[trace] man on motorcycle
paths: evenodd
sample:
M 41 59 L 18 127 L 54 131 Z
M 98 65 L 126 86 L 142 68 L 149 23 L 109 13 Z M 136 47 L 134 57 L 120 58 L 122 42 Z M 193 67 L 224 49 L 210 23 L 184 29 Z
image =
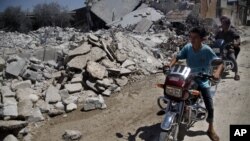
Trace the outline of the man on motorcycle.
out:
M 240 36 L 236 33 L 235 28 L 232 27 L 230 19 L 225 16 L 222 16 L 220 19 L 221 23 L 221 27 L 220 31 L 216 34 L 215 39 L 223 39 L 225 42 L 225 44 L 232 43 L 232 47 L 231 45 L 228 49 L 227 57 L 233 62 L 234 66 L 233 71 L 235 72 L 235 76 L 234 79 L 236 80 L 240 80 L 240 77 L 238 73 L 238 67 L 237 62 L 236 60 L 238 55 L 240 51 Z
M 208 45 L 202 44 L 207 34 L 205 29 L 200 27 L 194 27 L 190 32 L 190 42 L 192 43 L 189 43 L 182 48 L 182 49 L 172 61 L 167 65 L 165 66 L 169 67 L 173 66 L 179 59 L 186 59 L 187 65 L 187 66 L 191 68 L 191 72 L 193 73 L 206 72 L 206 73 L 210 72 L 211 65 L 210 64 L 213 59 L 217 58 L 217 57 L 213 51 Z M 212 97 L 210 93 L 210 89 L 209 80 L 198 80 L 199 90 L 200 88 L 203 97 L 206 108 L 208 110 L 208 114 L 207 121 L 209 125 L 207 132 L 208 136 L 210 137 L 212 141 L 219 141 L 219 138 L 214 129 L 213 122 L 214 114 L 213 101 Z M 223 69 L 223 65 L 222 63 L 214 73 L 213 75 L 215 79 L 219 79 L 221 73 Z

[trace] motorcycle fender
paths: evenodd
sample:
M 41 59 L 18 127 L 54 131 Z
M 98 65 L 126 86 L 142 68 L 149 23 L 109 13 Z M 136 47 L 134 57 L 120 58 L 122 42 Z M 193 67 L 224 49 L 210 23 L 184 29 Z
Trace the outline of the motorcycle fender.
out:
M 176 116 L 176 113 L 168 111 L 165 115 L 164 118 L 163 122 L 161 124 L 161 128 L 162 130 L 166 130 L 166 131 L 171 129 L 173 123 Z

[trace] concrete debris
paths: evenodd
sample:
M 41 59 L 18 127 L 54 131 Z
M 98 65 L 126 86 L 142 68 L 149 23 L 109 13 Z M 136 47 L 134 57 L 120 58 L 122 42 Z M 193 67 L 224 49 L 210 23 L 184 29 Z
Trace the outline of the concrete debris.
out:
M 80 140 L 82 136 L 82 133 L 80 131 L 74 130 L 65 130 L 64 134 L 62 136 L 65 141 L 73 141 Z
M 120 78 L 115 79 L 115 82 L 120 86 L 125 86 L 128 82 L 128 78 L 124 76 L 123 76 Z
M 96 97 L 91 97 L 87 98 L 83 108 L 84 111 L 88 111 L 96 109 L 103 109 L 107 108 L 106 103 L 105 105 L 104 100 L 102 96 L 100 95 Z
M 7 136 L 2 140 L 5 141 L 18 141 L 18 139 L 13 135 L 11 134 Z
M 45 120 L 45 119 L 42 114 L 40 108 L 37 107 L 35 108 L 31 111 L 31 115 L 28 119 L 29 122 L 37 122 Z
M 66 112 L 70 112 L 77 109 L 77 105 L 75 103 L 71 103 L 67 105 L 66 108 Z
M 87 72 L 93 77 L 99 79 L 103 79 L 105 75 L 106 71 L 106 68 L 100 64 L 95 62 L 94 62 L 91 61 L 87 63 Z
M 12 90 L 16 91 L 16 90 L 20 89 L 31 88 L 31 84 L 32 85 L 30 80 L 25 80 L 27 81 L 14 82 L 14 84 L 13 82 L 11 86 Z
M 70 50 L 68 55 L 70 56 L 68 57 L 71 57 L 79 55 L 83 55 L 89 52 L 90 50 L 91 45 L 85 43 L 83 44 L 79 47 L 72 50 Z
M 26 119 L 33 114 L 31 112 L 33 109 L 33 102 L 31 100 L 27 99 L 23 100 L 22 100 L 18 102 L 18 113 L 20 117 Z
M 50 85 L 46 92 L 46 96 L 45 101 L 49 103 L 58 103 L 56 102 L 61 101 L 61 96 L 59 94 L 59 90 L 55 87 L 51 85 L 51 87 Z
M 6 130 L 10 131 L 14 131 L 19 129 L 19 130 L 27 126 L 28 124 L 28 122 L 24 121 L 12 120 L 6 121 L 0 120 L 0 130 L 2 131 L 6 131 Z
M 4 71 L 3 70 L 5 67 L 5 61 L 1 56 L 0 59 L 0 71 Z
M 82 56 L 78 56 L 74 58 L 67 63 L 67 66 L 70 68 L 80 69 L 80 70 L 84 68 L 85 68 L 86 64 L 87 64 L 88 58 L 90 56 L 86 55 L 80 55 Z
M 134 30 L 136 32 L 140 33 L 144 33 L 148 31 L 153 24 L 153 22 L 147 19 L 142 19 L 136 26 Z
M 55 108 L 60 110 L 64 110 L 65 108 L 64 104 L 62 102 L 58 102 L 54 105 L 55 107 Z
M 67 84 L 65 85 L 66 91 L 67 89 L 69 93 L 73 93 L 80 92 L 83 88 L 81 83 L 77 83 L 73 84 Z
M 122 17 L 122 20 L 108 24 L 111 26 L 116 26 L 120 25 L 121 27 L 125 28 L 131 25 L 135 25 L 139 23 L 143 20 L 147 19 L 149 21 L 154 22 L 152 21 L 157 21 L 164 17 L 165 16 L 161 13 L 157 11 L 153 8 L 149 7 L 146 8 L 138 9 Z M 149 26 L 150 27 L 152 24 Z M 145 27 L 146 29 L 146 26 Z
M 4 104 L 3 111 L 3 116 L 5 117 L 9 117 L 13 118 L 12 117 L 14 118 L 18 116 L 18 111 L 17 102 L 15 98 L 11 97 L 7 97 L 3 98 L 3 106 Z
M 27 62 L 25 62 L 27 61 L 17 56 L 15 57 L 15 61 L 14 61 L 7 63 L 6 72 L 7 73 L 9 74 L 17 77 L 22 72 L 25 67 Z
M 92 6 L 91 11 L 96 15 L 101 18 L 104 22 L 109 23 L 118 20 L 127 14 L 132 11 L 140 4 L 140 0 L 132 0 L 134 1 L 128 0 L 101 0 L 103 1 L 99 1 Z
M 15 93 L 11 91 L 10 87 L 6 86 L 2 86 L 1 89 L 1 93 L 3 97 L 15 97 L 16 94 Z
M 203 25 L 211 29 L 215 29 L 214 22 L 208 19 L 201 20 L 197 18 L 199 14 L 199 6 L 195 5 L 191 3 L 181 2 L 176 3 L 171 0 L 144 1 L 136 0 L 102 0 L 92 3 L 91 11 L 95 18 L 99 18 L 103 20 L 96 22 L 95 27 L 100 23 L 110 29 L 101 29 L 97 31 L 85 32 L 72 28 L 44 27 L 26 34 L 0 31 L 0 79 L 1 83 L 0 108 L 0 117 L 6 119 L 16 119 L 25 120 L 32 123 L 42 121 L 48 116 L 52 117 L 76 110 L 81 105 L 84 111 L 107 108 L 103 96 L 111 96 L 112 93 L 119 92 L 129 82 L 133 82 L 151 74 L 157 73 L 162 66 L 171 59 L 176 52 L 188 42 L 188 31 L 198 20 Z M 22 127 L 18 125 L 13 124 L 13 128 Z M 0 130 L 3 124 L 0 119 Z

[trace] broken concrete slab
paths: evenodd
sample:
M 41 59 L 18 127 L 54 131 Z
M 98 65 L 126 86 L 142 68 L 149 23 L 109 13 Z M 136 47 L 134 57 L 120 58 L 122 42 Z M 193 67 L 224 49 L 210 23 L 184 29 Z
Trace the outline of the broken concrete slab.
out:
M 104 104 L 104 100 L 102 96 L 100 95 L 97 97 L 91 97 L 87 98 L 83 108 L 84 111 L 88 111 L 96 109 L 105 109 L 107 107 L 105 103 Z
M 111 94 L 111 90 L 107 89 L 103 92 L 102 91 L 102 95 L 106 96 L 110 96 Z
M 139 33 L 143 33 L 147 32 L 150 28 L 152 26 L 153 22 L 147 19 L 142 19 L 136 26 L 134 30 L 134 31 Z
M 37 107 L 39 107 L 42 113 L 48 113 L 50 109 L 50 105 L 46 102 L 42 100 L 39 100 L 36 104 Z
M 97 61 L 105 57 L 107 56 L 105 55 L 107 55 L 105 51 L 98 47 L 95 47 L 91 48 L 91 51 L 88 55 L 89 59 L 87 60 L 93 61 Z
M 17 129 L 21 129 L 27 126 L 28 124 L 28 122 L 24 121 L 11 120 L 7 121 L 0 120 L 0 129 L 1 131 L 5 130 L 6 132 L 6 130 L 11 131 L 13 131 Z
M 117 50 L 115 53 L 116 55 L 117 61 L 121 63 L 125 61 L 128 57 L 127 54 L 123 53 L 121 53 L 121 52 Z
M 5 61 L 1 56 L 0 59 L 0 71 L 4 71 L 3 70 L 5 67 Z
M 81 46 L 69 51 L 68 56 L 71 57 L 79 55 L 83 55 L 89 52 L 90 50 L 91 45 L 85 43 L 84 42 Z
M 2 86 L 1 89 L 1 93 L 3 97 L 15 97 L 16 94 L 13 92 L 11 90 L 9 86 Z
M 122 78 L 116 78 L 115 81 L 119 86 L 125 86 L 128 82 L 128 78 L 124 76 L 120 77 Z
M 19 57 L 17 57 L 17 60 L 9 63 L 7 63 L 6 72 L 7 73 L 17 77 L 23 70 L 25 67 L 27 62 L 25 62 L 27 61 Z
M 101 64 L 105 66 L 107 68 L 115 68 L 116 67 L 115 62 L 113 62 L 108 59 L 103 59 L 101 62 Z
M 68 92 L 68 90 L 64 89 L 63 89 L 59 91 L 59 93 L 61 96 L 62 100 L 66 99 L 70 96 Z
M 62 101 L 63 103 L 63 104 L 67 105 L 71 103 L 73 103 L 77 104 L 78 100 L 78 97 L 76 96 L 70 95 L 70 96 Z
M 92 34 L 90 34 L 89 33 L 88 38 L 94 41 L 99 41 L 99 39 L 96 35 Z
M 135 65 L 135 62 L 132 61 L 128 59 L 124 62 L 123 63 L 121 67 L 125 68 L 132 65 Z
M 18 140 L 14 135 L 10 134 L 4 138 L 3 141 L 18 141 Z
M 113 79 L 105 78 L 102 80 L 98 80 L 96 81 L 98 85 L 99 85 L 103 86 L 107 88 L 108 87 L 114 82 Z
M 75 103 L 71 103 L 67 105 L 66 108 L 66 112 L 70 112 L 77 109 L 77 105 Z
M 80 69 L 80 70 L 84 68 L 85 68 L 86 65 L 88 60 L 89 60 L 89 56 L 87 55 L 80 55 L 82 56 L 77 56 L 69 61 L 67 64 L 68 67 L 71 68 Z
M 38 72 L 30 70 L 26 69 L 28 70 L 25 70 L 25 71 L 22 75 L 23 78 L 26 79 L 30 80 L 34 82 L 37 81 L 41 82 L 43 77 L 41 76 L 43 75 L 38 73 Z
M 15 91 L 19 89 L 30 88 L 32 83 L 31 82 L 30 80 L 28 80 L 24 81 L 16 82 L 12 83 L 11 87 L 13 91 Z
M 112 22 L 116 20 L 120 20 L 120 18 L 134 10 L 140 3 L 140 0 L 132 0 L 134 1 L 128 0 L 101 0 L 103 1 L 99 1 L 96 3 L 91 7 L 91 11 L 105 22 L 108 23 Z
M 48 114 L 50 117 L 54 117 L 60 115 L 62 115 L 64 112 L 64 110 L 62 110 L 53 108 L 51 109 L 50 110 Z
M 87 64 L 87 72 L 93 77 L 99 79 L 103 79 L 105 75 L 106 71 L 106 68 L 100 64 L 92 61 L 89 61 Z
M 55 107 L 55 108 L 60 110 L 64 110 L 65 108 L 64 104 L 62 102 L 58 102 L 54 105 Z
M 28 119 L 29 122 L 37 122 L 45 120 L 45 119 L 42 114 L 40 109 L 38 108 L 40 107 L 38 107 L 34 108 L 31 112 L 31 115 Z
M 120 21 L 114 22 L 110 24 L 107 25 L 110 26 L 117 26 L 119 25 L 124 28 L 128 27 L 128 26 L 137 24 L 144 19 L 146 19 L 153 22 L 153 21 L 157 21 L 164 17 L 165 16 L 161 13 L 157 11 L 153 8 L 149 7 L 146 8 L 138 9 L 132 12 L 131 12 L 124 16 L 122 18 Z
M 31 112 L 33 108 L 33 104 L 31 100 L 27 99 L 23 100 L 22 100 L 18 102 L 18 111 L 19 117 L 26 119 L 27 118 L 32 114 Z
M 96 92 L 98 92 L 97 88 L 95 87 L 96 83 L 92 81 L 88 80 L 86 80 L 86 84 L 88 87 Z
M 45 101 L 49 103 L 58 103 L 56 102 L 61 101 L 61 97 L 59 93 L 59 90 L 55 87 L 51 85 L 51 87 L 50 85 L 46 92 L 46 94 Z
M 82 136 L 82 133 L 80 131 L 74 130 L 65 130 L 65 132 L 62 136 L 65 141 L 67 141 L 80 140 Z
M 65 89 L 68 90 L 69 94 L 70 93 L 80 92 L 83 88 L 81 83 L 75 83 L 73 84 L 65 84 Z
M 8 117 L 12 117 L 14 118 L 18 116 L 18 112 L 17 103 L 16 99 L 13 97 L 4 97 L 3 100 L 3 107 L 4 105 L 3 110 L 3 116 L 6 117 L 6 116 Z

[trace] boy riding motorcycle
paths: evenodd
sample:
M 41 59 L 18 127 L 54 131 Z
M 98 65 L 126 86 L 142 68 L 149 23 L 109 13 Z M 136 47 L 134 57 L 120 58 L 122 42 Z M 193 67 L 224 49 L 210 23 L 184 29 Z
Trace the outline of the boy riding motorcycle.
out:
M 191 68 L 191 72 L 194 73 L 204 72 L 208 73 L 210 70 L 210 64 L 213 59 L 218 58 L 213 51 L 208 45 L 202 44 L 206 36 L 206 32 L 204 28 L 198 27 L 194 27 L 190 32 L 190 41 L 191 43 L 186 44 L 173 60 L 168 64 L 165 66 L 170 68 L 180 59 L 186 59 L 187 65 L 187 66 Z M 219 137 L 216 133 L 213 125 L 214 117 L 214 111 L 212 95 L 210 93 L 210 89 L 209 80 L 199 80 L 198 82 L 199 88 L 202 94 L 203 99 L 207 110 L 208 110 L 208 114 L 207 121 L 209 125 L 207 132 L 208 135 L 212 141 L 219 141 Z M 213 75 L 215 79 L 219 79 L 221 73 L 223 69 L 223 64 L 219 65 L 217 70 L 215 71 Z M 199 68 L 201 69 L 196 69 Z

